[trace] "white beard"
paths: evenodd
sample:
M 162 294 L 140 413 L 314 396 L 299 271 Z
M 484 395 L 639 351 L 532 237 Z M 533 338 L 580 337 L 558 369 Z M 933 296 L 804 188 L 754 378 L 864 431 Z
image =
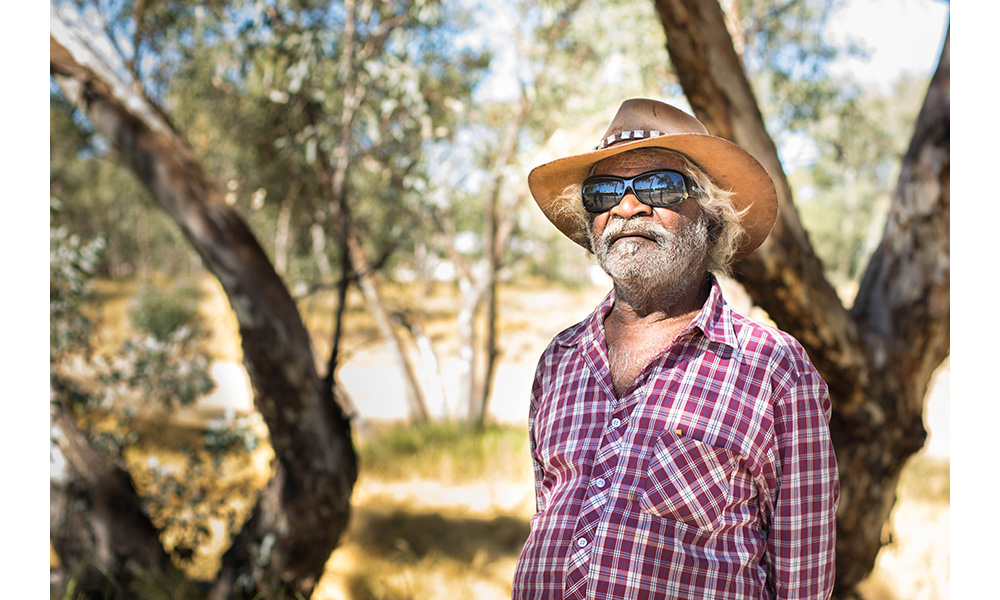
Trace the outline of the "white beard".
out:
M 637 300 L 643 297 L 662 303 L 673 304 L 680 300 L 693 285 L 699 285 L 705 274 L 704 266 L 708 247 L 708 223 L 703 213 L 694 224 L 685 226 L 675 233 L 669 231 L 659 223 L 611 217 L 599 240 L 591 240 L 598 263 L 614 282 L 617 288 Z M 611 245 L 612 238 L 624 232 L 639 233 L 652 240 L 626 238 Z

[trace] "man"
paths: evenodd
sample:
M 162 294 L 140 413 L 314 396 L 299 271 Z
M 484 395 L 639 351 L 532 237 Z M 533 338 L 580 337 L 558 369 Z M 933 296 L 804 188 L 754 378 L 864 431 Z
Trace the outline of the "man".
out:
M 623 103 L 596 150 L 541 165 L 529 174 L 529 187 L 543 214 L 567 236 L 592 251 L 613 282 L 613 290 L 587 319 L 557 335 L 540 358 L 532 391 L 529 418 L 537 510 L 514 574 L 514 599 L 691 599 L 826 598 L 831 594 L 834 575 L 835 515 L 839 494 L 837 467 L 828 429 L 830 406 L 827 388 L 796 339 L 737 314 L 726 304 L 714 274 L 758 247 L 768 235 L 777 212 L 774 185 L 758 162 L 738 146 L 709 134 L 698 120 L 662 102 L 636 98 Z

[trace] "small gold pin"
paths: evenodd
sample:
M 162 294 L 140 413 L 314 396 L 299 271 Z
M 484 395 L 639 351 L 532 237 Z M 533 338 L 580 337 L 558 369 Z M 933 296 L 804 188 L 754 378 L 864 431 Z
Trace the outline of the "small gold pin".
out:
M 675 432 L 678 435 L 683 435 L 683 430 L 681 429 L 676 429 Z

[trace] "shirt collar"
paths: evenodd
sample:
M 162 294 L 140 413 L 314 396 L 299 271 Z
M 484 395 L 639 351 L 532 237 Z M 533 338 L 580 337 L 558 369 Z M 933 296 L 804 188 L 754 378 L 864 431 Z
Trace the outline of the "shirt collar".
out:
M 714 274 L 710 274 L 712 286 L 709 296 L 702 308 L 692 322 L 690 327 L 697 327 L 711 341 L 727 345 L 735 348 L 737 344 L 737 338 L 734 330 L 732 309 L 724 299 L 721 286 Z
M 709 274 L 711 281 L 711 290 L 708 298 L 687 329 L 695 328 L 701 331 L 710 341 L 727 345 L 736 348 L 737 340 L 734 329 L 732 310 L 723 297 L 721 286 L 714 274 Z M 614 302 L 614 290 L 612 289 L 590 315 L 580 325 L 567 331 L 565 336 L 559 336 L 558 343 L 567 346 L 575 346 L 581 342 L 604 338 L 603 322 L 612 309 Z

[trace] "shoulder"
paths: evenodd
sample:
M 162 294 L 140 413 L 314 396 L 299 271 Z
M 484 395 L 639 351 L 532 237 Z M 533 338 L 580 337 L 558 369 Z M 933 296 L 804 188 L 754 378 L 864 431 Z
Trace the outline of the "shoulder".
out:
M 590 317 L 580 322 L 568 327 L 553 337 L 544 350 L 539 360 L 538 367 L 540 371 L 547 366 L 551 366 L 560 362 L 567 355 L 573 353 L 580 344 L 588 328 Z
M 816 423 L 828 422 L 831 415 L 831 406 L 828 386 L 815 367 L 801 343 L 793 336 L 773 326 L 761 323 L 737 314 L 733 324 L 739 343 L 741 358 L 745 365 L 751 365 L 750 370 L 759 381 L 767 381 L 774 403 L 775 418 L 777 422 L 804 415 L 814 415 Z
M 765 362 L 772 369 L 789 372 L 798 376 L 817 373 L 815 368 L 801 343 L 793 336 L 771 325 L 759 322 L 732 310 L 731 316 L 734 333 L 741 353 L 745 359 Z

